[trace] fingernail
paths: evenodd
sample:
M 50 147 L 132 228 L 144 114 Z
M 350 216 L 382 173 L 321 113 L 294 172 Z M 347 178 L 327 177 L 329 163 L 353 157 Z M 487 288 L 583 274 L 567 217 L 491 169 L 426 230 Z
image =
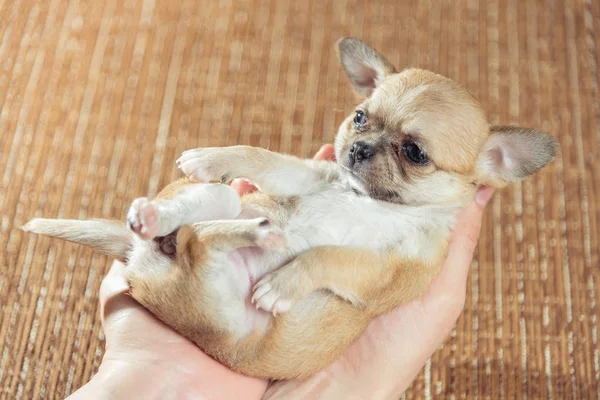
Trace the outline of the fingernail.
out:
M 494 189 L 490 187 L 481 187 L 476 194 L 475 200 L 477 204 L 483 208 L 484 207 L 485 207 L 491 198 L 494 192 Z

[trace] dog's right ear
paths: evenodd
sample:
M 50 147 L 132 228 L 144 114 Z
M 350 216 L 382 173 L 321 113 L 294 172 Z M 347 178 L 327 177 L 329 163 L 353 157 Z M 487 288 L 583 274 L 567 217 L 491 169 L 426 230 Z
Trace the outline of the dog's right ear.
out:
M 492 187 L 501 188 L 512 182 L 519 181 L 530 175 L 534 174 L 553 160 L 559 151 L 559 144 L 551 135 L 532 129 L 515 126 L 495 126 L 490 129 L 490 135 L 484 144 L 476 164 L 477 183 Z
M 372 47 L 358 39 L 350 37 L 346 37 L 340 39 L 337 43 L 338 54 L 342 65 L 346 73 L 358 94 L 364 97 L 368 97 L 385 76 L 396 73 L 394 66 Z

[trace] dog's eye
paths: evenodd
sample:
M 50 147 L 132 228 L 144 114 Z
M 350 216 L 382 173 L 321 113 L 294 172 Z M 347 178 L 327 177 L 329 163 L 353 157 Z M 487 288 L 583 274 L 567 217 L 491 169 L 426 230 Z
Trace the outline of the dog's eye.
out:
M 415 164 L 422 165 L 426 164 L 429 161 L 427 155 L 416 143 L 412 142 L 408 142 L 404 144 L 403 149 L 406 156 L 409 160 Z
M 357 110 L 353 122 L 356 127 L 361 128 L 365 126 L 367 122 L 368 119 L 365 113 L 361 110 Z

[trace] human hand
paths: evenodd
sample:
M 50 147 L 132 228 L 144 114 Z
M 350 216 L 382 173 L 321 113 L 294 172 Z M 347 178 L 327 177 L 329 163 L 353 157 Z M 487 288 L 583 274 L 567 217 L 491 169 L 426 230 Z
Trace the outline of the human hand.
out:
M 92 380 L 72 395 L 70 399 L 95 399 L 99 398 L 122 399 L 138 398 L 149 399 L 175 398 L 180 399 L 192 398 L 231 399 L 261 399 L 267 384 L 265 380 L 252 378 L 233 372 L 204 353 L 195 345 L 162 323 L 125 292 L 129 289 L 125 277 L 125 266 L 115 260 L 108 274 L 102 282 L 100 290 L 100 304 L 102 324 L 106 339 L 106 348 L 99 371 Z

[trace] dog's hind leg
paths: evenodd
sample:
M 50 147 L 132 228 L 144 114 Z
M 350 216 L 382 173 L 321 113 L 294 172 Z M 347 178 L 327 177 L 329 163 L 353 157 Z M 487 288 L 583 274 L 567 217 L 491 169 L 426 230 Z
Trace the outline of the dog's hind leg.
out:
M 180 187 L 168 198 L 162 197 L 152 200 L 145 198 L 138 198 L 133 201 L 127 217 L 129 227 L 140 237 L 147 240 L 167 235 L 183 225 L 203 221 L 226 219 L 233 219 L 237 217 L 242 209 L 240 199 L 236 191 L 227 185 L 213 184 L 188 184 Z M 162 191 L 168 191 L 169 187 Z
M 203 252 L 213 252 L 226 253 L 241 247 L 249 247 L 256 246 L 268 250 L 281 251 L 286 248 L 286 241 L 284 233 L 280 228 L 272 224 L 268 218 L 255 218 L 253 219 L 208 221 L 182 226 L 177 236 L 178 246 L 183 243 L 190 243 L 191 238 L 199 243 L 196 249 L 202 249 Z M 184 249 L 178 247 L 178 252 Z

